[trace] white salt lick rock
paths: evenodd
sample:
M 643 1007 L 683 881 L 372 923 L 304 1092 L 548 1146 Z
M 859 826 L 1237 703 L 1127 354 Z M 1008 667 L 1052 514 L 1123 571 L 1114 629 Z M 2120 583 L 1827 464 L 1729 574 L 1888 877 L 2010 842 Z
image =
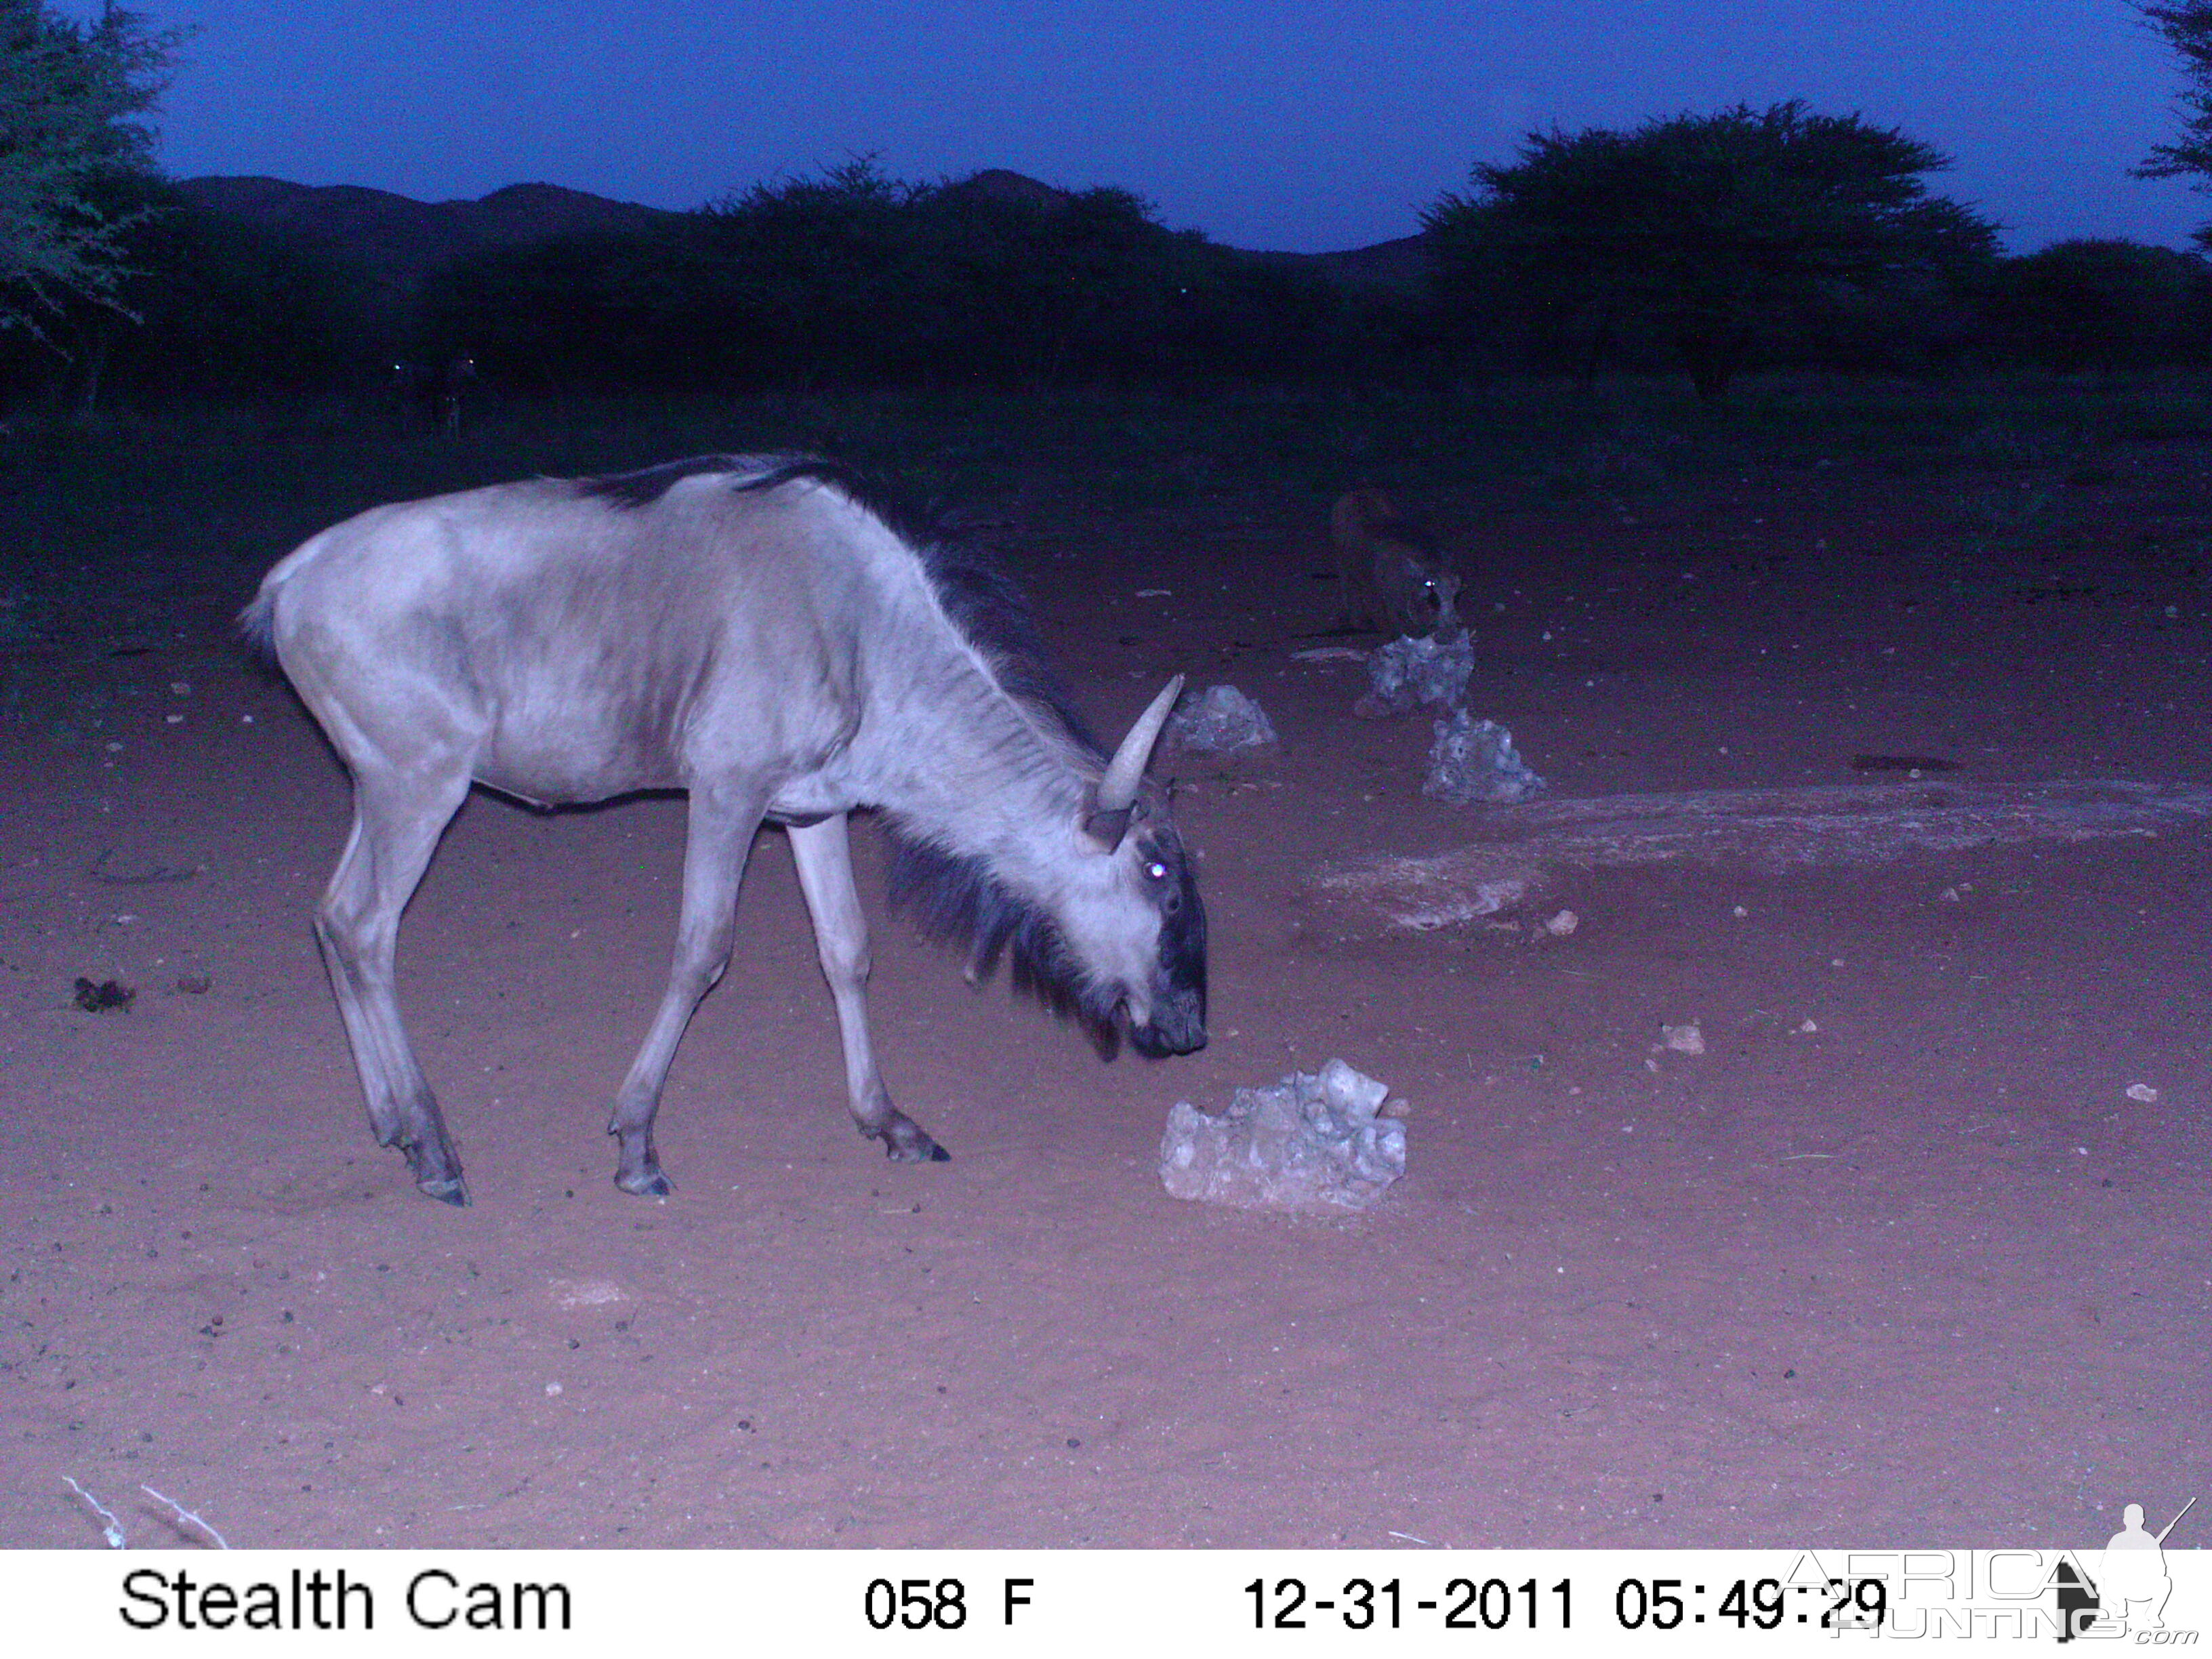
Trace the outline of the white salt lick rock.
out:
M 1170 1111 L 1161 1146 L 1160 1172 L 1165 1188 L 1176 1197 L 1249 1209 L 1334 1214 L 1370 1208 L 1406 1171 L 1406 1123 L 1392 1115 L 1388 1087 L 1334 1058 L 1317 1074 L 1293 1073 L 1271 1087 L 1238 1089 L 1230 1107 L 1219 1116 L 1209 1116 L 1188 1103 L 1178 1103 Z

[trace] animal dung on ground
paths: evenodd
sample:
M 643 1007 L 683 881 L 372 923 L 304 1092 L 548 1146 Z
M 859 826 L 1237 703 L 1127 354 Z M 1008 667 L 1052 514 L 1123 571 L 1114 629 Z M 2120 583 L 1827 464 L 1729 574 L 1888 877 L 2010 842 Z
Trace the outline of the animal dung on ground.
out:
M 1435 722 L 1435 736 L 1423 793 L 1453 804 L 1516 803 L 1527 800 L 1544 788 L 1545 781 L 1526 765 L 1515 750 L 1510 731 L 1490 720 L 1474 720 L 1463 708 Z
M 1443 641 L 1431 637 L 1399 636 L 1369 653 L 1367 661 L 1371 689 L 1354 708 L 1362 718 L 1378 719 L 1410 712 L 1425 706 L 1455 708 L 1462 703 L 1474 662 L 1472 636 L 1462 631 Z
M 73 1005 L 86 1012 L 127 1012 L 136 999 L 137 992 L 112 979 L 95 982 L 88 978 L 79 975 L 74 981 Z
M 1167 1191 L 1175 1197 L 1248 1209 L 1329 1214 L 1364 1210 L 1375 1205 L 1405 1171 L 1407 1151 L 1403 1102 L 1391 1101 L 1387 1085 L 1361 1073 L 1340 1059 L 1330 1059 L 1317 1074 L 1294 1073 L 1270 1087 L 1237 1089 L 1230 1107 L 1219 1116 L 1208 1115 L 1186 1102 L 1171 1109 L 1161 1145 L 1159 1171 Z
M 1186 694 L 1177 704 L 1169 724 L 1170 735 L 1183 750 L 1236 756 L 1277 744 L 1278 734 L 1260 705 L 1232 685 L 1224 684 Z

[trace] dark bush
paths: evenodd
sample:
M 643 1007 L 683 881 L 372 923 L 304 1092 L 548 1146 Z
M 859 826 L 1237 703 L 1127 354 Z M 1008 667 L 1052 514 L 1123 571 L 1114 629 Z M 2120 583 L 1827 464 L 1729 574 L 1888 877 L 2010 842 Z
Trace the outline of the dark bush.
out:
M 1663 352 L 1689 374 L 1701 398 L 1717 398 L 1741 368 L 1802 353 L 1811 328 L 1836 308 L 1909 281 L 1957 282 L 1994 255 L 1995 229 L 1966 207 L 1928 193 L 1921 175 L 1948 164 L 1931 147 L 1856 117 L 1820 116 L 1794 102 L 1650 121 L 1627 133 L 1601 129 L 1531 134 L 1515 164 L 1476 166 L 1473 197 L 1448 194 L 1427 210 L 1440 310 L 1462 320 L 1462 337 L 1477 350 L 1486 333 L 1542 363 L 1577 358 L 1586 376 L 1613 357 L 1644 362 Z
M 461 261 L 434 277 L 425 292 L 426 326 L 434 337 L 477 353 L 518 386 L 550 390 L 685 389 L 975 383 L 1011 386 L 1160 379 L 1310 378 L 1356 365 L 1363 336 L 1383 337 L 1350 292 L 1313 269 L 1227 249 L 1161 226 L 1140 198 L 1115 188 L 1062 192 L 1002 173 L 939 185 L 898 183 L 860 160 L 814 178 L 761 186 L 647 234 L 574 238 L 491 251 Z
M 2198 255 L 2116 240 L 2076 240 L 2059 242 L 2031 255 L 2002 260 L 1990 276 L 1984 303 L 1986 349 L 1998 361 L 2029 363 L 2063 372 L 2119 370 L 2203 362 L 2209 344 L 2203 319 L 2212 295 L 2212 268 Z
M 55 413 L 88 413 L 112 398 L 145 407 L 198 400 L 251 400 L 263 396 L 356 389 L 374 378 L 400 325 L 398 299 L 378 292 L 363 270 L 310 240 L 194 206 L 155 180 L 133 182 L 142 215 L 125 239 L 125 270 L 109 304 L 71 299 L 57 308 L 40 341 L 18 332 L 0 342 L 0 369 L 12 407 L 37 406 Z

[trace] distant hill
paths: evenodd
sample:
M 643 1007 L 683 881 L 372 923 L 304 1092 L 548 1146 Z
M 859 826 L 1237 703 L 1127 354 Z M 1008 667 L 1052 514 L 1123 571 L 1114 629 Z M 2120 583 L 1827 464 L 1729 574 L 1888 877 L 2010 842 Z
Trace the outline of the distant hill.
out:
M 289 230 L 360 263 L 388 288 L 404 293 L 426 273 L 471 251 L 584 233 L 646 231 L 680 215 L 549 184 L 510 185 L 475 201 L 421 202 L 395 193 L 353 185 L 311 186 L 258 176 L 207 176 L 179 181 L 178 190 L 198 204 L 246 221 Z M 1313 264 L 1342 283 L 1409 287 L 1418 284 L 1425 270 L 1425 239 L 1417 234 L 1349 251 L 1316 254 L 1268 252 L 1254 256 L 1287 265 Z M 991 199 L 1024 201 L 1048 210 L 1071 199 L 1070 192 L 1006 169 L 984 169 L 953 186 Z
M 177 187 L 191 202 L 241 220 L 288 230 L 352 258 L 392 287 L 410 288 L 425 273 L 470 252 L 581 233 L 644 230 L 678 215 L 548 184 L 510 185 L 475 201 L 421 202 L 392 192 L 351 185 L 307 186 L 263 176 L 208 176 L 179 181 Z
M 1426 280 L 1429 266 L 1429 246 L 1426 234 L 1418 234 L 1354 249 L 1302 257 L 1311 258 L 1325 270 L 1344 282 L 1412 288 L 1419 286 Z

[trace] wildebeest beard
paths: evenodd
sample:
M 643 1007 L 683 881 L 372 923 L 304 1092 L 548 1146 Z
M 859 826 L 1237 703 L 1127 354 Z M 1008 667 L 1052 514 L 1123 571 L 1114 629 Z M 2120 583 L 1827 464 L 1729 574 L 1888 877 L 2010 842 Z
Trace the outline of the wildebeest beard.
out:
M 889 869 L 891 902 L 911 915 L 927 937 L 963 951 L 969 979 L 979 985 L 994 972 L 1002 956 L 1008 961 L 1010 983 L 1017 992 L 1033 996 L 1054 1015 L 1077 1022 L 1103 1060 L 1117 1055 L 1123 1033 L 1117 1015 L 1119 1000 L 1085 975 L 1051 915 L 1009 890 L 979 856 L 951 854 L 891 824 L 892 854 Z

